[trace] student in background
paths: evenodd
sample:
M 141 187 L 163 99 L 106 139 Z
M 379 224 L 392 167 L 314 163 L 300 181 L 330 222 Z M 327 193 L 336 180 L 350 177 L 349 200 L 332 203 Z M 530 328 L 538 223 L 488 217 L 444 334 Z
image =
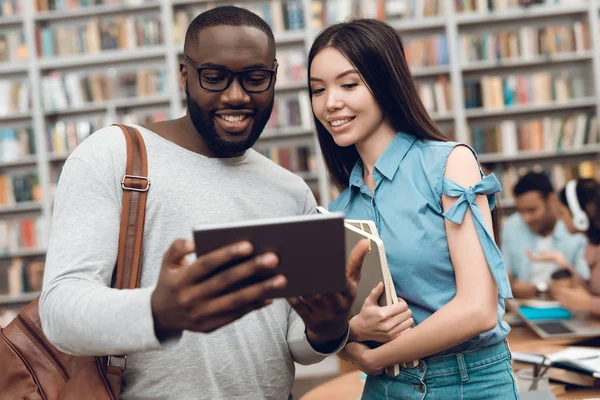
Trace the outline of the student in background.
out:
M 504 299 L 512 297 L 508 278 L 500 252 L 494 240 L 492 214 L 500 184 L 493 175 L 483 176 L 473 150 L 462 144 L 450 142 L 442 135 L 427 113 L 419 98 L 405 58 L 401 39 L 393 28 L 381 21 L 361 19 L 328 27 L 317 38 L 310 51 L 308 64 L 311 101 L 320 145 L 330 174 L 342 193 L 330 206 L 331 211 L 343 211 L 348 218 L 374 220 L 385 245 L 387 259 L 397 293 L 412 310 L 415 326 L 398 334 L 379 347 L 371 349 L 360 342 L 347 343 L 344 355 L 369 375 L 362 399 L 386 399 L 425 398 L 514 399 L 518 397 L 505 338 L 510 328 L 502 319 L 504 312 Z M 386 312 L 366 325 L 367 317 L 362 312 L 351 320 L 351 337 L 358 319 L 375 336 L 382 330 L 394 330 L 395 319 L 384 320 Z M 392 378 L 382 373 L 383 367 L 402 364 L 400 375 Z
M 558 197 L 560 201 L 557 207 L 557 214 L 571 233 L 584 233 L 589 240 L 585 253 L 585 257 L 590 269 L 590 279 L 586 281 L 578 279 L 573 287 L 550 287 L 551 295 L 565 307 L 575 312 L 591 313 L 600 318 L 600 184 L 593 179 L 571 180 L 559 193 Z M 538 255 L 540 259 L 556 262 L 556 258 L 561 256 L 553 252 L 549 252 Z
M 125 168 L 125 137 L 118 127 L 103 128 L 84 141 L 66 161 L 58 184 L 42 294 L 39 305 L 43 331 L 56 348 L 74 355 L 128 354 L 121 399 L 288 399 L 294 379 L 294 363 L 313 364 L 341 348 L 347 342 L 349 309 L 356 293 L 357 271 L 368 248 L 367 240 L 358 244 L 348 262 L 348 289 L 340 293 L 289 299 L 267 299 L 274 289 L 285 286 L 287 280 L 281 275 L 265 280 L 260 275 L 277 267 L 278 259 L 273 253 L 254 254 L 251 243 L 238 243 L 193 259 L 194 245 L 191 239 L 193 227 L 200 225 L 314 213 L 317 204 L 304 180 L 252 150 L 272 112 L 277 65 L 273 32 L 265 21 L 247 10 L 236 7 L 218 7 L 197 16 L 188 27 L 180 67 L 180 82 L 186 91 L 187 113 L 181 118 L 138 127 L 147 147 L 150 188 L 148 192 L 140 289 L 115 290 L 109 287 L 117 255 L 122 192 L 120 184 Z
M 511 277 L 511 285 L 513 293 L 516 298 L 531 298 L 547 292 L 551 274 L 559 268 L 571 268 L 584 278 L 589 276 L 588 266 L 583 256 L 585 251 L 586 241 L 584 235 L 572 235 L 562 221 L 558 220 L 555 212 L 556 196 L 547 174 L 535 172 L 529 172 L 520 179 L 513 190 L 516 203 L 517 212 L 506 219 L 502 231 L 502 253 Z M 543 261 L 535 257 L 539 252 L 555 251 L 555 256 L 552 261 Z

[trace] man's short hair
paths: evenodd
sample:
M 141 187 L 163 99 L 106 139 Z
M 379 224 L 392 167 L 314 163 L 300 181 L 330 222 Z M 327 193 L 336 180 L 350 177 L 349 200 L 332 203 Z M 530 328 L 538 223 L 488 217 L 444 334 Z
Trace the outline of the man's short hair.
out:
M 273 32 L 269 25 L 264 20 L 254 13 L 246 9 L 233 6 L 221 6 L 209 10 L 198 15 L 190 24 L 186 32 L 184 50 L 187 54 L 190 47 L 194 45 L 198 38 L 200 31 L 205 28 L 219 26 L 243 26 L 255 28 L 260 30 L 266 34 L 269 42 L 269 50 L 275 55 L 275 41 Z
M 543 198 L 547 198 L 554 190 L 551 182 L 547 174 L 538 172 L 529 172 L 522 177 L 515 186 L 513 192 L 514 196 L 516 197 L 532 191 L 536 191 L 541 193 Z

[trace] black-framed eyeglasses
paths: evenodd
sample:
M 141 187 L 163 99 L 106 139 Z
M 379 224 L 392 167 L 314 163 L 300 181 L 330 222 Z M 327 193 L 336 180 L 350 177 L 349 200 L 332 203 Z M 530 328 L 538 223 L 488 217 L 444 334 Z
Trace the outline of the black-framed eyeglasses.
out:
M 234 78 L 238 77 L 238 81 L 244 90 L 249 93 L 261 93 L 267 91 L 271 86 L 278 65 L 277 60 L 275 60 L 273 69 L 255 68 L 246 69 L 238 72 L 234 72 L 228 69 L 220 67 L 197 67 L 193 61 L 185 54 L 184 59 L 193 67 L 197 70 L 198 73 L 200 86 L 207 91 L 216 92 L 222 92 L 228 89 Z

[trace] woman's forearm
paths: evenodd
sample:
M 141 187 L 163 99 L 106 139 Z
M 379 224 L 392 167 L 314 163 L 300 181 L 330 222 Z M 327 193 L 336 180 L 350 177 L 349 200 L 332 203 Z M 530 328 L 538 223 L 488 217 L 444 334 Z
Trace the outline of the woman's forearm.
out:
M 368 352 L 368 363 L 377 368 L 381 368 L 414 360 L 428 356 L 456 346 L 496 326 L 497 320 L 497 310 L 485 310 L 483 306 L 476 307 L 474 302 L 468 302 L 455 298 L 416 327 L 407 331 L 391 341 L 379 347 Z

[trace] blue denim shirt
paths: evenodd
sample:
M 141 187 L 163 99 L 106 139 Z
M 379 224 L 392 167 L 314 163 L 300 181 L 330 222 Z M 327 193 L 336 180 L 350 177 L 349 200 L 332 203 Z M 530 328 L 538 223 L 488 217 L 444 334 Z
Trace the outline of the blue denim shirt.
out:
M 376 163 L 373 172 L 376 185 L 373 195 L 364 182 L 362 164 L 359 160 L 351 173 L 349 187 L 330 205 L 329 210 L 345 212 L 346 218 L 374 220 L 384 244 L 387 258 L 397 294 L 404 299 L 412 310 L 415 324 L 419 324 L 454 298 L 456 294 L 455 272 L 450 257 L 445 228 L 445 218 L 460 224 L 467 210 L 471 210 L 482 248 L 498 287 L 498 322 L 495 328 L 451 349 L 435 354 L 435 356 L 492 345 L 504 340 L 511 328 L 502 320 L 505 310 L 504 299 L 513 297 L 501 254 L 486 226 L 481 211 L 474 201 L 478 194 L 486 194 L 491 208 L 495 205 L 495 193 L 500 191 L 500 184 L 493 174 L 485 177 L 475 185 L 466 189 L 444 177 L 447 160 L 452 150 L 461 143 L 416 140 L 413 136 L 399 132 Z M 443 193 L 459 199 L 445 214 L 442 207 L 441 197 Z
M 502 231 L 502 252 L 508 268 L 516 279 L 522 280 L 530 283 L 534 283 L 531 278 L 532 266 L 532 262 L 527 255 L 527 250 L 536 250 L 537 242 L 540 237 L 537 233 L 531 231 L 527 224 L 523 221 L 519 213 L 514 213 L 505 222 Z M 589 279 L 590 275 L 588 264 L 584 256 L 585 251 L 587 244 L 587 240 L 584 235 L 580 234 L 571 235 L 562 221 L 558 220 L 552 232 L 552 248 L 561 251 L 567 260 L 579 274 L 584 279 Z

